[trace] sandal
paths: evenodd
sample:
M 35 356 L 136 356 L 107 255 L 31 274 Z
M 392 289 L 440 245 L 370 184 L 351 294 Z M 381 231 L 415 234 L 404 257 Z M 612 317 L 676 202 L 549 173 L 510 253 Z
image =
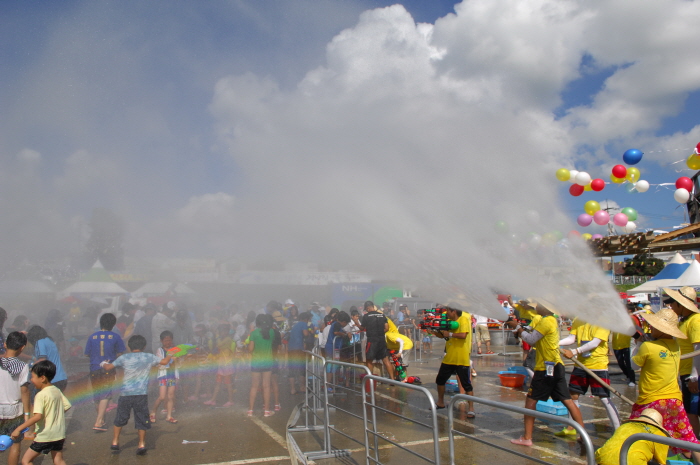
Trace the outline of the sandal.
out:
M 150 414 L 149 419 L 150 423 L 156 423 L 156 414 L 154 413 L 152 414 Z
M 252 417 L 253 415 L 253 410 L 248 410 L 246 415 L 249 417 Z
M 275 413 L 276 412 L 272 411 L 265 410 L 264 413 L 264 417 L 269 417 L 274 415 Z
M 276 411 L 280 411 L 281 409 L 281 405 L 279 404 L 275 404 L 274 409 Z
M 494 352 L 489 350 L 489 351 L 486 352 L 486 354 L 494 354 Z
M 115 445 L 113 443 L 110 447 L 110 450 L 114 451 L 118 451 L 120 450 L 120 446 L 119 445 Z
M 475 418 L 475 416 L 476 416 L 474 411 L 468 411 L 466 415 L 467 418 Z
M 172 417 L 167 419 L 166 418 L 166 422 L 168 422 L 174 424 L 178 423 L 178 420 L 177 420 Z
M 477 354 L 481 355 L 482 353 L 481 349 L 478 349 Z
M 136 455 L 141 455 L 139 456 L 146 455 L 147 451 L 147 448 L 145 447 L 139 447 L 136 452 Z

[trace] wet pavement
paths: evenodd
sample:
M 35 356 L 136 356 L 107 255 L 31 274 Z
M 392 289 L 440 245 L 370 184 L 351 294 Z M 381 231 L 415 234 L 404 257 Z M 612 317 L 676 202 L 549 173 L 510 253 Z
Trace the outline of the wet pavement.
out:
M 132 420 L 122 431 L 120 453 L 111 453 L 110 448 L 115 410 L 107 414 L 108 432 L 99 433 L 92 430 L 95 418 L 92 402 L 83 398 L 85 380 L 74 380 L 69 386 L 68 395 L 76 403 L 68 427 L 64 456 L 68 464 L 151 464 L 155 465 L 252 464 L 291 464 L 286 436 L 288 423 L 299 426 L 304 423 L 305 416 L 290 421 L 295 406 L 303 402 L 303 394 L 291 395 L 286 377 L 279 381 L 281 410 L 271 417 L 263 417 L 261 397 L 253 417 L 247 417 L 250 373 L 238 373 L 234 408 L 217 408 L 204 406 L 199 402 L 184 402 L 178 397 L 174 417 L 178 419 L 178 424 L 166 423 L 162 413 L 147 435 L 148 455 L 136 457 L 137 437 Z M 537 420 L 533 447 L 511 446 L 509 440 L 522 434 L 523 424 L 521 415 L 476 404 L 476 418 L 466 418 L 466 408 L 455 409 L 455 428 L 484 441 L 555 463 L 586 463 L 576 439 L 563 439 L 553 436 L 562 426 Z M 409 420 L 430 425 L 429 402 L 422 392 L 381 384 L 377 387 L 377 429 L 382 436 L 405 446 L 413 452 L 432 458 L 434 454 L 432 430 Z M 331 433 L 331 444 L 340 457 L 316 459 L 317 464 L 365 463 L 363 422 L 353 415 L 361 415 L 361 384 L 350 381 L 350 391 L 331 394 L 328 399 L 334 405 L 330 420 L 336 430 Z M 497 372 L 522 363 L 517 346 L 508 346 L 509 355 L 473 355 L 472 362 L 478 373 L 474 381 L 474 396 L 523 407 L 526 390 L 500 386 Z M 455 444 L 458 464 L 502 464 L 531 462 L 468 438 L 457 438 Z M 595 447 L 599 447 L 613 434 L 605 410 L 597 398 L 582 395 L 580 403 L 587 430 Z M 424 354 L 422 360 L 416 361 L 409 355 L 408 374 L 420 376 L 424 387 L 435 395 L 435 376 L 441 360 L 442 348 L 436 343 L 432 354 Z M 380 438 L 378 442 L 381 463 L 402 464 L 423 463 L 419 458 L 392 445 Z M 293 437 L 303 452 L 322 450 L 322 432 L 293 432 Z M 438 410 L 438 429 L 441 463 L 449 463 L 447 410 Z M 628 387 L 616 366 L 611 363 L 612 385 L 630 399 L 636 398 L 635 388 Z M 628 418 L 630 407 L 613 395 L 613 401 L 620 411 L 622 420 Z M 51 464 L 50 456 L 34 463 Z M 149 400 L 151 406 L 155 398 L 154 390 Z M 30 444 L 24 440 L 23 451 Z M 222 395 L 219 405 L 226 401 Z

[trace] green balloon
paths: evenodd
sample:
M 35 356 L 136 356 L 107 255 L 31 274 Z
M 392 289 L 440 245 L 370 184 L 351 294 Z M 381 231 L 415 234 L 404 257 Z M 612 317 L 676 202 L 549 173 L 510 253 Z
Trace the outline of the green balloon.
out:
M 627 217 L 629 221 L 636 221 L 638 217 L 638 214 L 636 210 L 630 207 L 626 207 L 621 210 L 621 213 L 624 213 Z
M 506 233 L 509 231 L 509 227 L 505 221 L 499 221 L 495 224 L 495 228 L 497 232 L 502 233 Z

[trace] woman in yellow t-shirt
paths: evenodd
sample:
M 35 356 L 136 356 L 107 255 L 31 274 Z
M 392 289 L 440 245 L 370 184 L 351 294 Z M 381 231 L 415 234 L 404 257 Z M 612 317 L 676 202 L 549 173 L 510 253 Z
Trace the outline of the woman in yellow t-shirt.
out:
M 651 336 L 655 339 L 641 343 L 632 358 L 633 368 L 636 364 L 641 370 L 639 381 L 639 395 L 630 415 L 630 420 L 638 418 L 642 415 L 643 410 L 650 408 L 657 410 L 663 417 L 663 426 L 673 438 L 691 442 L 698 443 L 682 403 L 682 397 L 677 379 L 679 374 L 680 352 L 678 343 L 674 338 L 683 338 L 687 337 L 677 328 L 678 316 L 670 309 L 665 308 L 655 314 L 645 315 L 645 319 L 651 328 Z M 674 454 L 682 452 L 689 458 L 690 452 L 672 448 Z

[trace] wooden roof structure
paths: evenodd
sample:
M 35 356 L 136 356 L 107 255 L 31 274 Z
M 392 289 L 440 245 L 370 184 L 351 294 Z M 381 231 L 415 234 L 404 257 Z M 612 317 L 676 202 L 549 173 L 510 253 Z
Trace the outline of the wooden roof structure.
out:
M 651 231 L 642 233 L 634 233 L 616 236 L 610 236 L 599 239 L 591 240 L 590 244 L 595 256 L 601 257 L 608 256 L 633 255 L 646 252 L 651 253 L 676 251 L 700 248 L 700 237 L 695 237 L 694 234 L 700 234 L 700 222 L 673 231 L 656 236 Z M 690 236 L 682 239 L 678 239 L 684 236 Z

